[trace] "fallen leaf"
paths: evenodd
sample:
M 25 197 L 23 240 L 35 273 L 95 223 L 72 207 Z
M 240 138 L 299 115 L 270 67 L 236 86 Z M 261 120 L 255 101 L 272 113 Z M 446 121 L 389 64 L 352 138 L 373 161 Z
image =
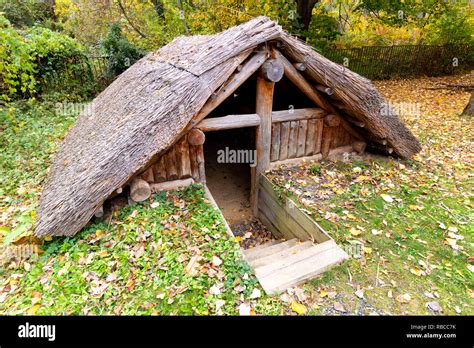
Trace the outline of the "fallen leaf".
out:
M 214 285 L 209 289 L 209 293 L 213 295 L 217 295 L 221 293 L 220 286 L 217 284 L 218 285 Z
M 354 293 L 357 297 L 362 299 L 363 297 L 364 299 L 364 290 L 362 289 L 360 289 L 354 292 Z
M 195 275 L 196 273 L 196 267 L 198 266 L 198 262 L 200 259 L 201 258 L 199 254 L 196 254 L 191 258 L 189 262 L 185 268 L 185 273 L 192 275 Z
M 307 297 L 305 293 L 304 294 L 304 290 L 298 287 L 296 287 L 295 290 L 295 294 L 298 300 L 298 301 L 302 302 L 306 301 Z
M 426 302 L 426 306 L 434 312 L 440 312 L 441 310 L 441 308 L 438 302 L 434 301 L 432 301 L 427 303 Z
M 40 304 L 34 304 L 34 305 L 30 307 L 27 311 L 27 313 L 31 315 L 35 315 L 39 308 L 40 308 Z
M 350 231 L 351 235 L 356 236 L 357 236 L 363 233 L 361 230 L 357 229 L 356 229 L 353 227 L 351 227 L 349 231 Z
M 449 232 L 448 235 L 450 238 L 458 240 L 463 240 L 464 238 L 464 236 L 451 232 Z
M 216 312 L 220 313 L 218 314 L 224 314 L 221 312 L 221 308 L 225 305 L 226 301 L 221 299 L 217 299 L 215 304 L 216 308 Z
M 401 294 L 396 297 L 396 300 L 401 303 L 409 303 L 411 300 L 411 296 L 407 293 L 403 294 Z
M 239 315 L 246 316 L 247 316 L 251 314 L 251 310 L 250 305 L 249 305 L 245 303 L 241 303 L 239 307 Z
M 249 298 L 251 299 L 255 299 L 261 297 L 261 291 L 259 289 L 255 288 L 254 288 Z
M 427 275 L 426 274 L 426 272 L 418 268 L 412 268 L 411 267 L 410 272 L 413 274 L 419 277 Z
M 222 260 L 218 257 L 217 256 L 213 256 L 212 259 L 212 264 L 217 267 L 218 266 L 222 264 Z
M 346 310 L 344 306 L 339 302 L 334 302 L 333 307 L 334 305 L 334 309 L 340 312 L 346 312 Z
M 385 194 L 382 194 L 380 195 L 385 202 L 392 203 L 394 199 L 389 195 Z
M 300 314 L 305 314 L 307 313 L 307 309 L 305 305 L 302 304 L 295 301 L 294 300 L 291 304 L 291 309 L 296 313 L 302 315 Z

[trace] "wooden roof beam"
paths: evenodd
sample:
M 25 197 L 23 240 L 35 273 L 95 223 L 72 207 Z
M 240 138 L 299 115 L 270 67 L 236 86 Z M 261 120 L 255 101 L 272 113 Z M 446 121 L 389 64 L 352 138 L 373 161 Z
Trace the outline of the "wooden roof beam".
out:
M 193 124 L 197 123 L 203 119 L 208 115 L 226 99 L 254 73 L 263 65 L 269 55 L 268 50 L 256 52 L 242 67 L 242 68 L 232 75 L 227 82 L 223 84 L 219 90 L 209 99 L 197 115 L 194 117 Z
M 271 53 L 283 63 L 284 67 L 285 75 L 310 99 L 317 105 L 329 113 L 341 117 L 341 122 L 343 127 L 352 135 L 359 140 L 363 140 L 363 138 L 339 113 L 323 95 L 309 83 L 285 56 L 278 51 L 279 50 L 273 49 L 275 50 Z

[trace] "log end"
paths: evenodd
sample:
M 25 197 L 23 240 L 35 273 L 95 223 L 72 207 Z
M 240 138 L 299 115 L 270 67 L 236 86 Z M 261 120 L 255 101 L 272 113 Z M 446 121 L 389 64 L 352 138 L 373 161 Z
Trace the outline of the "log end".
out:
M 132 181 L 130 185 L 130 196 L 132 200 L 136 202 L 140 202 L 145 200 L 149 198 L 151 195 L 151 190 L 150 186 L 145 180 L 136 178 Z

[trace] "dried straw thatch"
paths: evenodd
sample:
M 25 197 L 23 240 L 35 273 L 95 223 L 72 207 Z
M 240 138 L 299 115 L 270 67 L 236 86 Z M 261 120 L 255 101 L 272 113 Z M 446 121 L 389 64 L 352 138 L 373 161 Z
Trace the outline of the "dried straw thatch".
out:
M 281 50 L 290 60 L 306 63 L 309 76 L 316 81 L 328 84 L 335 89 L 335 94 L 348 108 L 347 113 L 365 123 L 368 134 L 374 138 L 383 139 L 402 157 L 409 157 L 420 149 L 418 142 L 395 114 L 381 117 L 379 105 L 385 101 L 368 80 L 333 63 L 313 51 L 310 47 L 285 33 L 276 23 L 264 17 L 259 17 L 248 22 L 213 36 L 180 37 L 158 51 L 143 58 L 122 74 L 92 102 L 92 107 L 82 114 L 67 135 L 52 165 L 47 183 L 42 194 L 37 215 L 36 235 L 74 235 L 84 226 L 112 192 L 126 183 L 173 144 L 189 125 L 209 98 L 259 45 L 272 40 L 280 40 L 283 44 Z

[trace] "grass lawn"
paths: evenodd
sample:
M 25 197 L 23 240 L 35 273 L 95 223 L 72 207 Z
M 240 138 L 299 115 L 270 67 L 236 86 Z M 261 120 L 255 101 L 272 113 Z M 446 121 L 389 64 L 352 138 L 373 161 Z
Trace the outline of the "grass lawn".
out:
M 281 190 L 292 196 L 322 224 L 339 244 L 364 251 L 361 258 L 353 258 L 319 278 L 278 296 L 269 297 L 264 294 L 242 258 L 237 242 L 226 235 L 220 215 L 207 203 L 199 186 L 184 190 L 155 195 L 149 201 L 122 209 L 108 221 L 94 221 L 74 237 L 40 241 L 31 236 L 35 210 L 50 160 L 65 132 L 74 121 L 76 115 L 57 115 L 51 103 L 18 103 L 0 111 L 1 140 L 0 235 L 4 260 L 9 249 L 27 245 L 36 245 L 31 259 L 19 262 L 10 261 L 0 264 L 0 314 L 254 314 L 462 314 L 474 314 L 473 239 L 473 119 L 458 116 L 469 94 L 456 91 L 425 90 L 439 81 L 450 82 L 472 79 L 472 75 L 452 77 L 378 82 L 377 86 L 390 101 L 419 103 L 422 116 L 404 116 L 405 121 L 422 142 L 423 151 L 412 160 L 375 159 L 369 160 L 353 158 L 345 162 L 312 164 L 268 174 Z

